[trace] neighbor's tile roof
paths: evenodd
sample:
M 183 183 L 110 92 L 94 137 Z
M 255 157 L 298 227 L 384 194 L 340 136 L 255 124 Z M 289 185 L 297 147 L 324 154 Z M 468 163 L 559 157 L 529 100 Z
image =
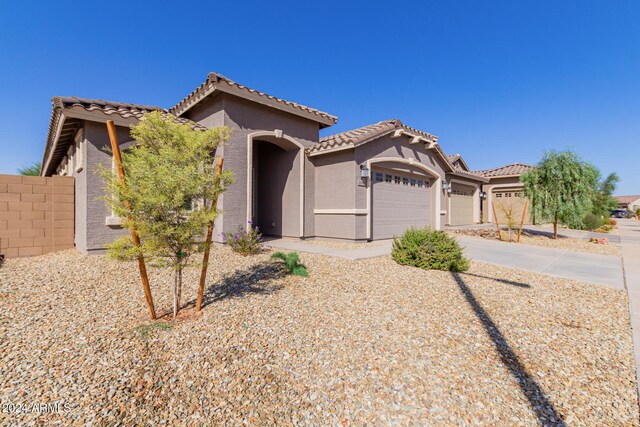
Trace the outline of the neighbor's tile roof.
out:
M 628 204 L 637 200 L 640 199 L 640 195 L 631 195 L 627 196 L 614 196 L 615 199 L 620 203 Z
M 397 119 L 383 121 L 321 138 L 320 141 L 309 148 L 309 152 L 318 152 L 351 144 L 355 146 L 362 144 L 398 129 L 403 129 L 423 137 L 430 142 L 437 142 L 438 137 L 430 134 L 407 126 Z
M 235 82 L 215 72 L 208 73 L 206 80 L 177 104 L 168 111 L 178 115 L 182 114 L 193 105 L 194 105 L 202 99 L 202 95 L 210 89 L 213 89 L 214 85 L 224 84 L 232 88 L 238 89 L 246 95 L 255 95 L 267 101 L 283 107 L 295 109 L 318 116 L 326 121 L 330 122 L 328 125 L 337 123 L 337 117 L 324 112 L 304 105 L 278 98 L 250 88 Z
M 527 164 L 515 163 L 507 165 L 494 169 L 474 171 L 474 173 L 482 176 L 489 177 L 510 176 L 515 175 L 519 175 L 532 169 L 535 167 Z

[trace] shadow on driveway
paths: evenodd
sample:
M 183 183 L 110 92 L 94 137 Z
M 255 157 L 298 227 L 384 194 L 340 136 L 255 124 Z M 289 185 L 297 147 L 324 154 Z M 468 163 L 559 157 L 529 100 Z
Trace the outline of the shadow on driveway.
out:
M 487 334 L 492 341 L 501 361 L 509 370 L 511 374 L 515 379 L 529 403 L 538 420 L 540 425 L 566 426 L 560 415 L 556 410 L 553 405 L 547 398 L 541 388 L 526 370 L 510 346 L 498 327 L 476 298 L 471 290 L 466 284 L 461 275 L 457 273 L 451 273 L 457 284 L 461 292 L 482 324 Z M 523 284 L 516 284 L 517 287 Z

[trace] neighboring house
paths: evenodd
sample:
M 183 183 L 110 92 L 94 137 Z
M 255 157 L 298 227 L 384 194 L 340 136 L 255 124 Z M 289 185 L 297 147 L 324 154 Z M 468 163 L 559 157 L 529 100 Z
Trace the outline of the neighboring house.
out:
M 618 202 L 618 207 L 621 209 L 626 209 L 633 212 L 640 208 L 640 195 L 633 195 L 629 196 L 613 196 Z
M 228 144 L 218 149 L 216 156 L 224 156 L 224 166 L 235 173 L 237 179 L 220 198 L 219 207 L 223 212 L 216 221 L 216 241 L 221 242 L 220 233 L 233 230 L 251 220 L 267 235 L 309 238 L 326 238 L 362 241 L 392 238 L 411 226 L 430 226 L 439 230 L 446 224 L 472 224 L 480 221 L 480 190 L 492 179 L 471 172 L 460 156 L 448 157 L 439 145 L 437 136 L 410 127 L 397 120 L 390 120 L 321 138 L 319 132 L 337 122 L 337 117 L 321 111 L 274 97 L 246 87 L 212 72 L 204 82 L 171 109 L 151 106 L 69 97 L 53 97 L 53 110 L 43 160 L 42 176 L 66 175 L 75 177 L 75 248 L 84 253 L 99 252 L 118 235 L 126 233 L 104 205 L 104 185 L 96 172 L 100 166 L 113 167 L 105 121 L 113 120 L 116 125 L 120 144 L 124 150 L 133 144 L 129 127 L 140 119 L 144 113 L 159 110 L 199 129 L 227 125 L 233 132 Z
M 502 207 L 511 206 L 518 222 L 521 220 L 525 200 L 524 193 L 524 187 L 520 180 L 520 176 L 535 167 L 527 164 L 516 163 L 489 170 L 475 171 L 475 174 L 482 176 L 488 179 L 488 183 L 482 186 L 482 190 L 486 195 L 482 203 L 482 210 L 484 221 L 490 223 L 495 221 L 493 214 L 492 203 L 494 203 L 496 214 L 500 223 L 504 226 L 506 218 Z M 525 220 L 525 224 L 530 224 L 533 222 L 528 210 Z

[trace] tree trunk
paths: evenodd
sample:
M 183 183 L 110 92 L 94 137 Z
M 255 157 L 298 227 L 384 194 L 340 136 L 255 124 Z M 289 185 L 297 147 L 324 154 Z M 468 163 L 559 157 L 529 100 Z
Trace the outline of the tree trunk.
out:
M 177 299 L 178 311 L 180 310 L 181 306 L 182 285 L 182 267 L 181 265 L 178 271 L 178 284 Z
M 554 239 L 557 239 L 558 235 L 558 213 L 556 210 L 554 217 Z
M 174 273 L 174 284 L 173 295 L 174 299 L 173 304 L 173 315 L 174 319 L 177 315 L 178 311 L 178 272 L 177 269 Z

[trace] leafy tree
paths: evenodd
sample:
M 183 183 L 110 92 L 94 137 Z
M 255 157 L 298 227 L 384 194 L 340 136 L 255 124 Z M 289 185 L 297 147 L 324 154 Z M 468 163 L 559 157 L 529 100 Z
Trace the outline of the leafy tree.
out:
M 620 179 L 616 173 L 611 173 L 603 180 L 598 183 L 597 188 L 593 195 L 591 212 L 599 218 L 601 219 L 608 218 L 610 215 L 612 210 L 616 209 L 618 205 L 617 200 L 612 196 Z
M 19 175 L 28 176 L 39 176 L 41 172 L 41 162 L 34 162 L 29 165 L 24 166 L 18 169 L 17 171 Z
M 580 227 L 585 214 L 592 208 L 592 199 L 599 174 L 595 166 L 583 160 L 574 151 L 548 151 L 543 157 L 537 167 L 523 174 L 520 179 L 525 188 L 525 195 L 530 199 L 532 215 L 538 220 L 551 221 L 554 225 L 554 239 L 557 239 L 559 221 L 573 228 Z
M 130 236 L 123 236 L 107 246 L 109 255 L 119 259 L 130 259 L 140 252 L 155 265 L 170 266 L 175 270 L 173 290 L 173 312 L 175 317 L 180 309 L 182 288 L 182 272 L 194 254 L 205 250 L 206 244 L 203 239 L 204 230 L 210 222 L 214 221 L 218 213 L 210 203 L 234 180 L 231 171 L 224 171 L 220 176 L 216 176 L 212 153 L 229 138 L 230 132 L 226 127 L 198 131 L 186 124 L 180 124 L 170 117 L 157 112 L 147 113 L 138 124 L 132 127 L 131 133 L 138 144 L 122 153 L 122 164 L 125 171 L 126 185 L 122 186 L 110 168 L 102 168 L 101 173 L 110 196 L 106 197 L 107 205 L 124 221 L 123 226 L 135 228 L 141 239 L 141 244 L 136 250 Z

